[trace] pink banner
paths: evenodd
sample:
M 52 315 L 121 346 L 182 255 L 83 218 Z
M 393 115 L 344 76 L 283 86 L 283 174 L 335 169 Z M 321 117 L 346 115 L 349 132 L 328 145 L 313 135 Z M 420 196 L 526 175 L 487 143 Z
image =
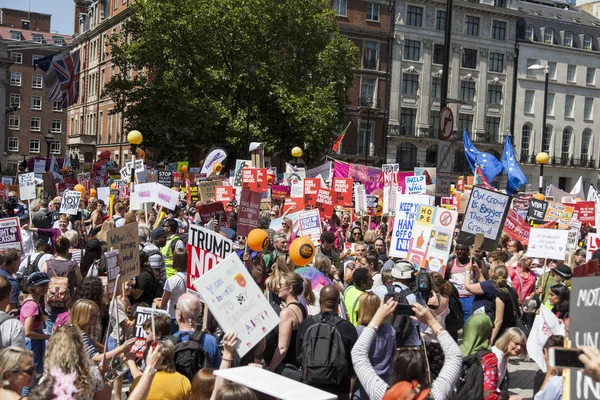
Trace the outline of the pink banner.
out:
M 355 181 L 360 181 L 365 187 L 366 193 L 369 194 L 379 188 L 383 188 L 383 179 L 381 170 L 376 168 L 355 164 L 351 164 L 339 162 L 333 162 L 333 178 L 351 178 Z

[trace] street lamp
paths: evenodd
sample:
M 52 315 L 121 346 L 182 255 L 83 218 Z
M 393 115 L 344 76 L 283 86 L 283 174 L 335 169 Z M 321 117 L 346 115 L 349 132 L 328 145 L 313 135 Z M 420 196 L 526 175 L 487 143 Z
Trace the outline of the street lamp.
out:
M 47 158 L 50 158 L 51 148 L 51 143 L 54 141 L 55 137 L 49 130 L 44 136 L 44 139 L 47 144 Z
M 544 151 L 544 137 L 546 132 L 547 110 L 548 85 L 549 81 L 549 70 L 547 65 L 538 64 L 534 64 L 530 66 L 529 65 L 528 70 L 539 71 L 544 71 L 545 75 L 544 90 L 543 111 L 542 126 L 542 130 L 541 151 Z
M 128 133 L 127 138 L 128 143 L 131 145 L 132 159 L 131 182 L 130 191 L 132 192 L 134 191 L 135 171 L 135 161 L 137 146 L 141 144 L 143 137 L 140 132 L 136 130 L 133 130 Z
M 303 152 L 301 148 L 297 146 L 291 150 L 291 154 L 293 158 L 294 156 L 294 166 L 297 166 L 297 159 L 301 157 L 302 157 Z
M 543 169 L 544 165 L 548 163 L 549 159 L 549 155 L 545 152 L 541 152 L 536 155 L 536 162 L 541 165 L 540 166 L 539 187 L 539 193 L 543 195 Z

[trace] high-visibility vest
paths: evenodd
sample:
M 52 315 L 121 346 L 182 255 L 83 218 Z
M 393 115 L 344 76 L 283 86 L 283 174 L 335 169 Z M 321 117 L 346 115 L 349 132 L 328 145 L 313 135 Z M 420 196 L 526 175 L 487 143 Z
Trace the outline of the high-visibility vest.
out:
M 179 236 L 174 235 L 167 239 L 166 243 L 160 250 L 163 256 L 165 261 L 165 265 L 166 275 L 167 279 L 175 274 L 177 271 L 172 267 L 173 263 L 173 252 L 175 248 L 177 240 L 181 240 Z

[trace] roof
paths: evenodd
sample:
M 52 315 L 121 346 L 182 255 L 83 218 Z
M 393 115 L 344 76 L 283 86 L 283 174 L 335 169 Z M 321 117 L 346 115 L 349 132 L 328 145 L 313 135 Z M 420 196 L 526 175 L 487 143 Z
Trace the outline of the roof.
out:
M 589 13 L 576 9 L 564 1 L 544 0 L 535 2 L 525 1 L 518 1 L 517 6 L 518 10 L 526 14 L 525 17 L 532 17 L 548 19 L 556 22 L 557 23 L 561 22 L 594 27 L 600 27 L 600 20 Z
M 65 44 L 69 44 L 72 40 L 72 36 L 63 34 L 47 32 L 35 31 L 16 28 L 8 27 L 4 27 L 0 26 L 0 40 L 6 40 L 11 41 L 16 43 L 19 41 L 11 40 L 11 32 L 21 32 L 21 41 L 33 41 L 33 35 L 42 35 L 42 44 L 53 44 L 53 39 L 56 37 L 64 38 Z

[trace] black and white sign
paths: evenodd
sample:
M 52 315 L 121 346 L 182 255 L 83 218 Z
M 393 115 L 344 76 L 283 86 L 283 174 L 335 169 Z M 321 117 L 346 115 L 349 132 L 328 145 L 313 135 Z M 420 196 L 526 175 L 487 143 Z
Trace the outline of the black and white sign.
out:
M 141 338 L 146 337 L 143 327 L 144 324 L 147 319 L 151 318 L 152 314 L 157 315 L 164 315 L 169 317 L 169 313 L 167 310 L 159 309 L 155 309 L 148 307 L 144 307 L 138 306 L 136 309 L 135 335 L 135 336 Z
M 76 215 L 78 211 L 81 197 L 81 193 L 76 191 L 64 191 L 60 209 L 60 214 Z
M 173 187 L 173 176 L 171 171 L 158 171 L 158 183 L 165 186 L 169 188 Z
M 31 173 L 26 173 L 18 175 L 19 184 L 20 200 L 30 200 L 36 198 L 35 179 L 35 175 L 32 171 Z

